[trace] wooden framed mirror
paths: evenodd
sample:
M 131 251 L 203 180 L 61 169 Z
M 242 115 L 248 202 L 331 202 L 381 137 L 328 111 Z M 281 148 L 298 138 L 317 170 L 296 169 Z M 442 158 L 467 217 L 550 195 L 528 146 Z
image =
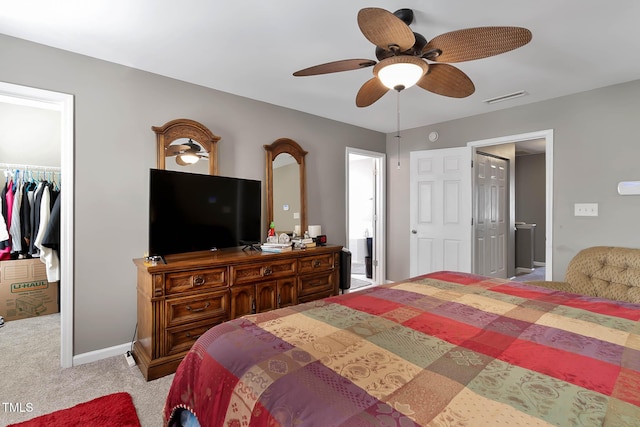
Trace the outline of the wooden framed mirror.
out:
M 180 156 L 181 152 L 175 150 L 171 150 L 169 146 L 193 144 L 194 149 L 192 154 L 208 161 L 208 173 L 211 175 L 218 175 L 217 152 L 217 142 L 222 138 L 213 134 L 207 127 L 196 121 L 188 119 L 178 119 L 168 122 L 162 126 L 152 126 L 152 130 L 156 133 L 157 141 L 157 169 L 167 169 L 166 157 Z M 184 162 L 176 162 L 181 165 L 190 166 Z
M 303 235 L 307 228 L 306 184 L 305 157 L 307 152 L 303 150 L 297 142 L 288 138 L 281 138 L 268 145 L 264 145 L 266 152 L 266 182 L 267 226 L 273 221 L 277 233 L 291 233 L 295 231 L 298 235 Z

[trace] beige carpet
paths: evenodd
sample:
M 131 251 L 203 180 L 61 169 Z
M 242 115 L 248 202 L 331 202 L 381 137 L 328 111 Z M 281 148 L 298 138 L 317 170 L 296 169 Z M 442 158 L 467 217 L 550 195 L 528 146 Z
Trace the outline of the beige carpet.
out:
M 142 427 L 153 427 L 162 426 L 162 410 L 173 375 L 149 382 L 145 381 L 137 367 L 129 368 L 123 355 L 67 369 L 60 368 L 60 314 L 54 314 L 15 321 L 8 321 L 0 330 L 0 426 L 25 420 L 57 410 L 73 406 L 88 400 L 108 394 L 123 391 L 131 393 Z

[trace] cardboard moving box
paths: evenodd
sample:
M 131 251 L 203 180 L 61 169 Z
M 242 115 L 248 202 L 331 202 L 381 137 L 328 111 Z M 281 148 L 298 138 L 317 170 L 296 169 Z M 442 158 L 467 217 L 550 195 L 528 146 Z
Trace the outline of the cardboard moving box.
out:
M 45 264 L 37 258 L 31 259 L 0 261 L 0 315 L 4 317 L 5 321 L 14 320 L 59 312 L 58 297 L 58 282 L 47 282 Z

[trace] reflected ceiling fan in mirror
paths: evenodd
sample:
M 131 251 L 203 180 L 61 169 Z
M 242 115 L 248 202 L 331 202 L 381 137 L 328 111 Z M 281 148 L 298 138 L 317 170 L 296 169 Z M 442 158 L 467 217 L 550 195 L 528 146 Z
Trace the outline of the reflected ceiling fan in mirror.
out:
M 200 158 L 208 158 L 208 153 L 199 145 L 189 138 L 188 142 L 183 144 L 171 144 L 166 147 L 165 154 L 168 157 L 176 156 L 176 163 L 182 166 L 186 166 L 197 163 Z
M 363 8 L 358 13 L 358 25 L 364 36 L 376 46 L 375 53 L 378 61 L 367 59 L 353 59 L 341 60 L 314 66 L 294 72 L 293 76 L 309 76 L 354 70 L 373 66 L 374 77 L 363 84 L 356 97 L 356 105 L 364 108 L 373 104 L 391 89 L 398 91 L 417 85 L 426 90 L 440 95 L 457 98 L 464 98 L 474 93 L 475 89 L 473 82 L 463 71 L 449 64 L 484 58 L 507 52 L 523 46 L 533 38 L 528 28 L 501 26 L 478 27 L 459 30 L 439 35 L 428 41 L 420 34 L 413 32 L 409 26 L 414 21 L 414 12 L 410 9 L 401 9 L 393 13 L 379 8 Z

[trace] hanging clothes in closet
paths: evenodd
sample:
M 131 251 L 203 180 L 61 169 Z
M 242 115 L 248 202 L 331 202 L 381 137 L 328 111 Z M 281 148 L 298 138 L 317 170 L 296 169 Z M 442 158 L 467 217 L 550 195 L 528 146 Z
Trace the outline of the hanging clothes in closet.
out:
M 60 280 L 59 262 L 60 204 L 60 188 L 54 178 L 54 172 L 33 171 L 36 168 L 25 170 L 5 170 L 6 181 L 0 199 L 2 206 L 0 217 L 0 260 L 28 258 L 40 258 L 45 265 L 48 281 L 52 282 Z

